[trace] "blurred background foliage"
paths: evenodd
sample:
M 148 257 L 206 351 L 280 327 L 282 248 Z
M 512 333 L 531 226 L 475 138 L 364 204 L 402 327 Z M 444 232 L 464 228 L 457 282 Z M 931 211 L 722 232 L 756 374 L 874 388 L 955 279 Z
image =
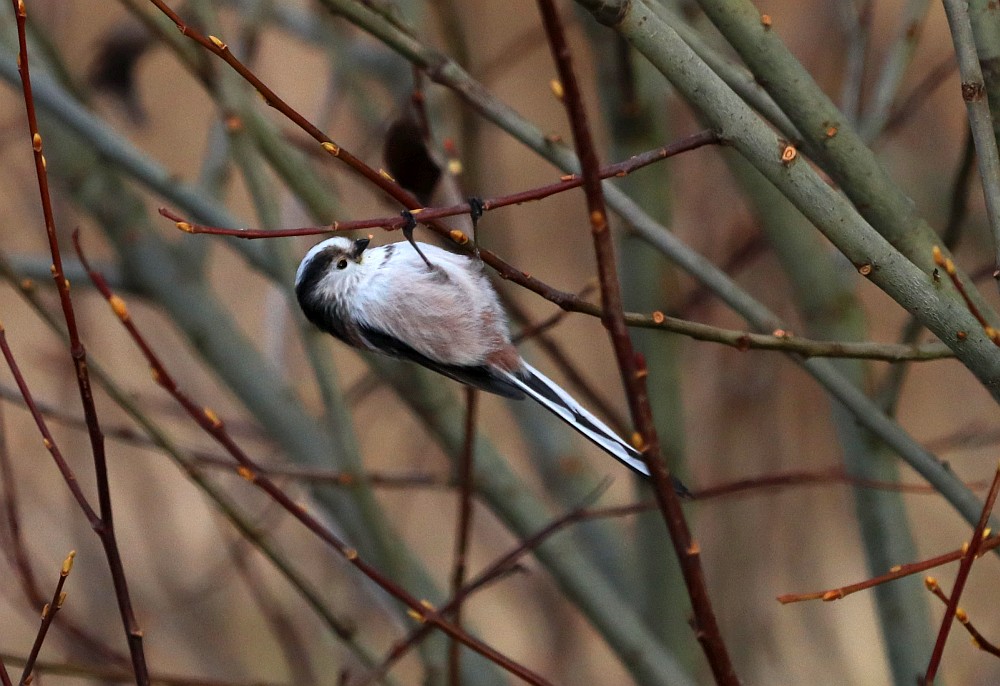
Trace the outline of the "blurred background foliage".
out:
M 129 303 L 134 318 L 188 394 L 217 411 L 249 455 L 277 470 L 288 493 L 324 518 L 368 559 L 417 596 L 439 604 L 448 596 L 457 516 L 455 473 L 463 439 L 464 396 L 454 383 L 413 368 L 358 354 L 309 329 L 290 297 L 295 265 L 316 238 L 246 241 L 182 234 L 155 212 L 161 204 L 203 223 L 272 229 L 392 215 L 400 210 L 265 105 L 227 66 L 185 39 L 150 4 L 31 0 L 29 10 L 32 65 L 59 229 L 84 337 L 99 383 L 98 408 L 108 436 L 118 536 L 152 672 L 214 683 L 358 683 L 415 622 L 247 482 L 150 379 L 145 363 L 69 253 L 69 234 L 79 227 L 87 253 Z M 558 180 L 570 129 L 549 84 L 555 74 L 534 3 L 191 0 L 178 9 L 189 22 L 223 39 L 278 94 L 342 145 L 377 169 L 389 125 L 412 112 L 413 62 L 432 69 L 420 78 L 435 156 L 449 169 L 431 204 L 514 193 Z M 942 5 L 914 0 L 770 0 L 754 4 L 794 60 L 756 63 L 719 19 L 753 7 L 741 1 L 650 0 L 633 4 L 669 26 L 801 151 L 797 165 L 813 165 L 883 236 L 892 229 L 851 183 L 912 200 L 906 227 L 918 247 L 905 256 L 929 273 L 930 251 L 918 223 L 945 235 L 959 265 L 984 286 L 979 296 L 990 314 L 994 246 L 970 142 L 952 38 Z M 745 683 L 911 683 L 924 670 L 942 610 L 916 578 L 830 604 L 778 605 L 777 594 L 841 586 L 959 546 L 971 531 L 952 498 L 858 487 L 845 482 L 756 488 L 685 505 L 736 671 Z M 798 195 L 760 175 L 760 158 L 736 145 L 703 147 L 613 182 L 621 275 L 629 311 L 662 312 L 719 327 L 770 332 L 767 323 L 823 340 L 931 341 L 899 302 L 925 286 L 876 287 L 820 233 Z M 559 684 L 705 683 L 711 678 L 689 623 L 690 610 L 661 517 L 647 514 L 574 524 L 464 605 L 463 620 L 478 636 Z M 633 330 L 650 368 L 649 385 L 665 458 L 695 491 L 753 478 L 842 467 L 859 478 L 917 484 L 924 480 L 825 391 L 799 360 L 777 352 L 738 349 L 660 331 Z M 123 670 L 124 642 L 101 549 L 54 468 L 7 373 L 0 374 L 4 502 L 0 653 L 10 667 L 31 648 L 39 611 L 30 577 L 46 597 L 68 550 L 79 551 L 67 600 L 41 658 L 77 676 L 44 676 L 45 684 L 100 681 L 95 670 Z M 480 403 L 469 571 L 472 575 L 561 514 L 581 505 L 619 505 L 649 498 L 645 485 L 532 405 L 483 396 Z M 57 312 L 16 70 L 12 8 L 0 5 L 2 317 L 12 347 L 82 484 L 94 488 L 67 345 L 49 323 Z M 618 161 L 710 126 L 738 139 L 757 131 L 730 102 L 687 82 L 675 51 L 667 69 L 639 45 L 644 38 L 598 24 L 583 3 L 562 6 L 603 162 Z M 860 387 L 914 443 L 928 447 L 964 482 L 988 480 L 996 463 L 997 411 L 987 383 L 998 355 L 986 345 L 982 356 L 906 364 L 842 361 L 821 368 Z M 479 226 L 479 242 L 554 287 L 575 293 L 593 285 L 595 269 L 583 195 L 575 191 L 488 213 Z M 598 319 L 572 314 L 522 345 L 523 354 L 584 399 L 573 372 L 598 394 L 609 421 L 630 432 L 612 349 Z M 1000 666 L 956 630 L 944 655 L 943 679 L 952 683 L 996 683 Z M 835 124 L 869 147 L 833 162 L 810 142 L 809 117 L 823 109 L 818 92 L 840 107 Z M 962 603 L 986 637 L 1000 636 L 994 597 L 996 558 L 988 555 L 975 568 Z M 446 643 L 438 638 L 404 657 L 385 683 L 444 683 Z M 532 293 L 500 282 L 518 331 L 555 315 L 559 308 Z M 760 88 L 785 80 L 792 62 L 809 75 L 801 108 Z M 991 59 L 997 10 L 972 2 L 979 57 Z M 464 653 L 465 684 L 505 683 L 507 675 Z M 872 154 L 890 181 L 851 178 Z M 707 262 L 678 261 L 675 242 Z M 749 76 L 733 45 L 758 73 Z M 699 112 L 699 92 L 715 105 Z M 376 244 L 399 237 L 375 231 Z

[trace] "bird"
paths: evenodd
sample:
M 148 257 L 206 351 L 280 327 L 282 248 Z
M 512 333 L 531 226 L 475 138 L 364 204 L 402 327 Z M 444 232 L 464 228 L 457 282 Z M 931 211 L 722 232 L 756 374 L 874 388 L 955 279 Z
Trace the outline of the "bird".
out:
M 480 259 L 447 251 L 434 245 L 409 241 L 370 247 L 370 239 L 333 236 L 314 245 L 303 258 L 296 272 L 294 291 L 304 315 L 315 327 L 356 348 L 412 361 L 469 386 L 511 399 L 531 398 L 631 470 L 648 477 L 650 473 L 640 453 L 559 386 L 522 358 L 511 341 L 507 317 Z M 680 495 L 691 495 L 676 478 L 673 487 Z

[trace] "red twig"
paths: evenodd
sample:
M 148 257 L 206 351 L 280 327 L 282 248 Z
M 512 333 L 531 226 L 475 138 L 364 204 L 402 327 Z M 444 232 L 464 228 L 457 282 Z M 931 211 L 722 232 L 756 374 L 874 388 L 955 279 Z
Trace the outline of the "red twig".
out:
M 278 479 L 291 479 L 308 483 L 323 483 L 348 489 L 357 487 L 362 484 L 376 488 L 395 489 L 409 489 L 416 488 L 444 490 L 453 488 L 456 484 L 450 477 L 424 472 L 401 473 L 397 474 L 367 471 L 362 474 L 349 471 L 338 471 L 330 469 L 303 467 L 295 465 L 259 465 L 260 473 Z M 196 461 L 195 466 L 229 470 L 233 467 L 231 461 L 217 456 L 198 452 L 192 454 Z
M 887 573 L 861 582 L 827 590 L 797 594 L 783 594 L 776 599 L 783 604 L 787 604 L 812 600 L 821 600 L 828 601 L 839 600 L 849 595 L 889 582 L 911 575 L 921 573 L 940 566 L 962 559 L 965 550 L 960 549 L 925 560 L 896 566 Z M 993 536 L 983 541 L 980 551 L 984 552 L 1000 547 L 1000 536 Z
M 699 546 L 693 541 L 659 447 L 645 383 L 646 370 L 644 361 L 638 359 L 633 349 L 626 325 L 611 236 L 601 183 L 598 160 L 591 136 L 580 88 L 575 76 L 563 27 L 553 0 L 537 0 L 553 57 L 556 64 L 582 174 L 600 280 L 604 325 L 609 331 L 626 391 L 633 420 L 637 428 L 639 446 L 651 473 L 653 488 L 684 576 L 694 613 L 695 633 L 705 653 L 717 683 L 736 685 L 738 681 L 713 611 L 699 557 Z
M 986 334 L 996 346 L 1000 347 L 1000 332 L 988 323 L 969 295 L 957 272 L 954 262 L 951 258 L 945 257 L 938 246 L 933 246 L 933 258 L 936 265 L 945 271 L 962 298 L 968 310 L 979 323 Z M 958 332 L 958 336 L 963 336 L 964 332 Z
M 985 638 L 972 623 L 967 614 L 962 608 L 956 608 L 955 617 L 972 637 L 974 645 L 981 650 L 997 657 L 1000 657 L 1000 648 Z M 950 601 L 949 597 L 942 591 L 937 581 L 934 577 L 926 577 L 925 584 L 928 589 L 947 606 Z
M 142 644 L 142 634 L 132 609 L 124 568 L 115 536 L 106 456 L 87 366 L 86 351 L 80 339 L 69 290 L 69 283 L 64 273 L 50 196 L 41 134 L 38 127 L 30 75 L 26 33 L 27 12 L 24 0 L 12 0 L 16 18 L 19 48 L 18 64 L 44 221 L 52 259 L 52 273 L 59 296 L 70 342 L 70 351 L 76 373 L 76 379 L 87 425 L 94 465 L 99 514 L 95 514 L 76 484 L 68 483 L 102 544 L 109 565 L 122 622 L 126 632 L 134 672 L 138 684 L 147 684 L 149 680 Z M 18 383 L 23 388 L 23 379 Z M 51 437 L 47 437 L 52 446 Z
M 796 354 L 806 357 L 824 357 L 869 359 L 893 362 L 935 360 L 953 356 L 943 343 L 925 345 L 917 344 L 888 344 L 865 342 L 820 341 L 803 338 L 780 328 L 768 334 L 727 329 L 664 315 L 660 310 L 649 314 L 630 312 L 624 313 L 626 323 L 630 326 L 660 330 L 683 335 L 698 340 L 715 342 L 732 347 L 742 352 L 749 350 L 770 350 Z M 582 298 L 576 294 L 560 290 L 514 267 L 491 252 L 481 249 L 479 253 L 485 263 L 491 266 L 501 278 L 517 284 L 551 302 L 565 311 L 585 314 L 603 319 L 604 313 L 601 307 Z M 231 235 L 248 233 L 264 235 L 271 232 L 231 229 L 193 224 L 166 208 L 160 208 L 160 214 L 185 226 L 184 231 Z M 468 243 L 468 238 L 462 231 L 450 231 L 449 236 L 461 245 Z M 304 228 L 290 231 L 313 233 L 326 231 L 326 229 Z M 378 225 L 384 220 L 361 220 L 366 224 Z
M 43 439 L 43 444 L 50 453 L 66 484 L 91 525 L 95 530 L 99 525 L 99 517 L 90 504 L 82 490 L 74 472 L 65 459 L 60 449 L 54 440 L 40 411 L 37 406 L 8 344 L 4 327 L 0 323 L 0 349 L 13 376 L 27 408 L 32 416 Z
M 195 422 L 230 454 L 239 465 L 237 471 L 242 477 L 259 488 L 280 505 L 321 540 L 389 594 L 407 606 L 416 620 L 435 627 L 528 683 L 539 685 L 549 684 L 545 679 L 447 621 L 428 601 L 418 599 L 359 556 L 357 550 L 345 543 L 318 519 L 306 511 L 269 478 L 230 436 L 223 422 L 211 408 L 199 406 L 181 390 L 132 320 L 124 300 L 112 291 L 102 276 L 91 269 L 75 235 L 76 248 L 81 261 L 95 287 L 103 295 L 150 365 L 155 381 L 175 399 Z
M 181 230 L 189 233 L 231 236 L 250 240 L 265 238 L 294 237 L 379 228 L 390 231 L 400 229 L 408 221 L 399 215 L 379 218 L 337 222 L 325 226 L 275 230 L 263 230 L 213 227 L 189 222 L 166 208 L 160 208 L 160 214 L 176 223 Z M 705 130 L 682 138 L 665 146 L 632 157 L 627 160 L 602 168 L 599 173 L 602 179 L 626 176 L 636 170 L 653 163 L 703 146 L 720 143 L 719 138 L 713 131 Z M 560 181 L 547 185 L 485 200 L 483 204 L 483 212 L 542 199 L 582 186 L 582 177 L 574 174 L 560 176 Z M 465 245 L 469 239 L 463 233 L 443 225 L 434 225 L 436 221 L 444 218 L 469 214 L 469 205 L 465 203 L 446 207 L 432 208 L 422 208 L 414 214 L 419 221 L 430 226 L 442 236 L 450 238 L 460 245 Z M 488 251 L 483 251 L 485 260 L 490 263 Z
M 76 551 L 71 551 L 62 564 L 59 577 L 51 601 L 42 608 L 41 615 L 41 623 L 34 642 L 24 666 L 18 686 L 24 686 L 31 682 L 34 665 L 44 640 L 57 612 L 61 609 L 66 596 L 62 589 L 71 570 Z
M 984 535 L 993 507 L 1000 492 L 1000 463 L 989 492 L 985 500 L 982 512 L 971 539 L 965 548 L 947 607 L 932 653 L 924 679 L 924 684 L 929 685 L 933 683 L 956 612 L 960 598 L 974 562 L 982 548 Z
M 42 607 L 45 601 L 31 564 L 20 525 L 17 491 L 14 485 L 14 475 L 3 425 L 3 413 L 0 411 L 0 480 L 2 484 L 3 516 L 6 522 L 8 537 L 2 542 L 3 553 L 8 556 L 11 566 L 16 569 L 27 601 L 32 608 Z M 127 664 L 127 659 L 70 619 L 64 618 L 59 627 L 77 642 L 82 650 L 109 663 Z M 43 416 L 47 412 L 43 406 L 38 406 Z M 76 417 L 72 417 L 72 421 L 79 421 Z
M 260 465 L 261 472 L 269 477 L 294 479 L 305 482 L 319 482 L 346 488 L 355 487 L 362 483 L 374 487 L 393 489 L 417 488 L 448 489 L 455 486 L 455 480 L 448 476 L 425 471 L 396 472 L 367 471 L 361 474 L 354 472 L 286 464 Z M 26 593 L 32 598 L 40 598 L 29 568 L 21 539 L 16 514 L 16 497 L 11 487 L 12 479 L 4 444 L 0 433 L 0 480 L 3 484 L 4 515 L 14 538 L 8 551 L 15 561 L 14 566 L 24 571 L 26 578 Z M 192 458 L 184 464 L 191 469 L 203 468 L 231 470 L 232 464 L 230 460 L 208 450 L 188 449 L 184 452 Z M 144 447 L 157 447 L 156 443 L 146 435 L 124 425 L 112 425 L 104 429 L 106 438 Z M 39 413 L 50 420 L 79 428 L 83 424 L 82 420 L 42 402 L 34 401 Z M 87 650 L 100 650 L 102 659 L 121 662 L 121 658 L 106 646 L 100 646 L 94 638 L 74 632 L 77 640 L 88 641 Z M 13 392 L 0 385 L 0 396 Z

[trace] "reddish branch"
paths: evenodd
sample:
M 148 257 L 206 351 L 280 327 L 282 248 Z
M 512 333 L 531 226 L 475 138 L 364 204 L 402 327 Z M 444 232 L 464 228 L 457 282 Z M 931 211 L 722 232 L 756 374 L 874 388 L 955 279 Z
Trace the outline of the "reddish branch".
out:
M 963 559 L 964 549 L 959 549 L 923 561 L 896 566 L 888 573 L 857 583 L 822 591 L 797 594 L 786 594 L 778 596 L 777 600 L 783 604 L 814 600 L 834 601 L 864 590 L 911 575 L 921 573 L 940 566 Z M 984 552 L 1000 547 L 1000 535 L 984 539 L 979 552 Z
M 928 685 L 933 684 L 943 653 L 945 644 L 955 617 L 959 601 L 973 564 L 982 548 L 984 536 L 993 507 L 1000 492 L 1000 466 L 999 464 L 992 485 L 984 503 L 980 518 L 973 532 L 972 538 L 965 548 L 947 607 L 928 666 L 924 681 Z
M 783 604 L 812 600 L 832 601 L 841 599 L 849 595 L 914 574 L 922 573 L 945 564 L 960 560 L 960 566 L 956 578 L 952 596 L 948 597 L 938 590 L 934 579 L 927 579 L 928 587 L 946 602 L 947 608 L 923 683 L 932 684 L 937 671 L 953 618 L 958 618 L 971 633 L 976 630 L 968 624 L 967 617 L 958 607 L 958 602 L 974 561 L 980 554 L 1000 546 L 1000 536 L 986 537 L 986 525 L 1000 489 L 1000 467 L 998 467 L 981 515 L 970 542 L 960 549 L 923 561 L 896 566 L 886 574 L 854 584 L 818 592 L 782 595 L 776 599 Z
M 91 525 L 96 529 L 100 518 L 93 509 L 82 490 L 75 474 L 64 457 L 59 447 L 55 442 L 42 414 L 36 404 L 7 341 L 5 328 L 0 324 L 0 349 L 19 389 L 25 404 L 43 438 L 43 444 L 50 453 L 66 484 Z
M 986 334 L 996 346 L 1000 347 L 1000 332 L 988 323 L 971 298 L 957 273 L 953 259 L 945 257 L 938 246 L 934 246 L 932 251 L 934 262 L 939 268 L 944 270 L 965 303 L 969 311 L 981 326 Z M 956 333 L 960 338 L 964 336 L 964 332 Z
M 62 564 L 59 577 L 51 601 L 43 606 L 41 613 L 41 623 L 34 642 L 25 663 L 20 681 L 21 686 L 32 682 L 33 677 L 32 672 L 40 650 L 48 631 L 57 613 L 61 608 L 65 599 L 66 595 L 62 590 L 66 579 L 71 571 L 76 551 L 71 551 Z
M 598 159 L 589 128 L 580 88 L 576 79 L 563 27 L 553 0 L 538 0 L 543 23 L 558 73 L 580 163 L 598 267 L 604 325 L 609 331 L 626 391 L 633 420 L 638 430 L 639 447 L 650 470 L 655 496 L 667 526 L 687 587 L 694 613 L 695 633 L 705 653 L 717 684 L 734 684 L 738 681 L 711 605 L 697 542 L 693 540 L 660 450 L 645 382 L 647 371 L 645 364 L 634 352 L 626 325 L 612 239 L 601 184 Z
M 969 618 L 967 613 L 962 608 L 957 608 L 955 612 L 955 617 L 963 626 L 972 638 L 975 646 L 980 649 L 996 657 L 1000 657 L 1000 647 L 998 647 L 988 640 L 978 631 Z M 937 581 L 934 577 L 926 577 L 925 584 L 928 589 L 947 606 L 950 601 L 949 597 L 942 591 Z
M 318 519 L 309 513 L 284 492 L 233 440 L 219 416 L 210 408 L 198 405 L 181 390 L 134 323 L 124 300 L 112 291 L 102 276 L 91 268 L 79 244 L 78 234 L 73 234 L 80 260 L 94 285 L 106 300 L 150 365 L 154 380 L 178 402 L 195 422 L 237 461 L 239 475 L 259 488 L 326 544 L 385 591 L 408 607 L 412 616 L 418 621 L 435 627 L 528 683 L 540 685 L 549 684 L 545 679 L 447 621 L 429 602 L 417 598 L 360 557 L 358 551 L 344 542 Z
M 747 478 L 698 489 L 693 493 L 696 500 L 710 499 L 769 488 L 818 484 L 845 483 L 853 486 L 922 495 L 935 495 L 938 491 L 926 484 L 903 484 L 898 482 L 863 479 L 848 475 L 841 466 L 826 469 L 802 470 L 770 473 L 765 476 Z M 363 482 L 370 486 L 395 489 L 417 488 L 450 489 L 457 486 L 457 480 L 452 476 L 423 472 L 392 473 L 370 471 L 360 474 L 329 469 L 280 464 L 258 465 L 262 474 L 272 478 L 324 483 L 349 488 Z M 231 460 L 204 450 L 189 450 L 193 467 L 232 470 Z M 106 436 L 146 447 L 156 446 L 151 440 L 127 427 L 119 426 L 106 429 Z M 58 411 L 44 403 L 36 401 L 35 405 L 46 418 L 76 426 L 81 423 L 79 419 Z M 18 522 L 9 509 L 14 497 L 6 488 L 9 479 L 0 479 L 4 481 L 8 524 L 15 529 Z M 986 480 L 965 482 L 966 487 L 973 490 L 988 490 L 990 482 Z M 973 427 L 965 431 L 970 436 L 986 433 L 986 438 L 993 442 L 1000 438 L 988 435 L 984 430 Z M 5 466 L 2 440 L 0 443 L 0 476 L 10 472 Z M 119 659 L 104 646 L 106 659 Z M 88 649 L 96 649 L 97 644 L 88 645 Z M 93 639 L 77 636 L 78 640 Z M 941 440 L 950 442 L 951 436 Z
M 407 220 L 399 215 L 380 218 L 335 222 L 326 226 L 276 230 L 263 230 L 211 227 L 190 223 L 166 209 L 161 209 L 160 213 L 178 224 L 179 228 L 189 233 L 202 233 L 251 239 L 306 236 L 329 233 L 380 228 L 391 231 L 401 229 Z M 705 146 L 720 143 L 719 137 L 713 131 L 703 130 L 656 149 L 639 154 L 621 162 L 601 168 L 599 172 L 601 178 L 623 177 L 641 168 L 670 157 Z M 582 186 L 582 177 L 575 174 L 562 175 L 558 182 L 482 201 L 484 212 L 543 199 Z M 442 224 L 436 224 L 437 220 L 470 213 L 468 203 L 444 207 L 432 208 L 421 208 L 413 214 L 421 222 L 429 225 L 444 237 L 449 238 L 460 245 L 465 245 L 464 234 Z
M 109 566 L 118 606 L 127 637 L 135 677 L 138 684 L 147 684 L 149 680 L 142 644 L 142 634 L 132 608 L 124 569 L 115 535 L 104 442 L 97 415 L 87 366 L 86 351 L 80 339 L 69 291 L 69 283 L 64 273 L 50 196 L 44 155 L 42 137 L 39 131 L 31 83 L 26 34 L 26 22 L 27 14 L 24 0 L 11 0 L 15 12 L 19 46 L 18 68 L 21 79 L 36 174 L 52 261 L 52 273 L 58 293 L 70 341 L 70 351 L 76 373 L 76 379 L 87 425 L 94 465 L 98 499 L 98 512 L 94 511 L 74 480 L 69 480 L 66 464 L 59 466 L 67 483 L 102 543 Z M 47 445 L 51 453 L 54 445 L 49 435 Z M 23 393 L 26 388 L 22 378 L 19 382 Z M 5 355 L 10 359 L 9 350 L 4 350 Z
M 0 482 L 2 486 L 3 517 L 7 525 L 7 535 L 3 541 L 3 552 L 7 556 L 12 567 L 16 570 L 29 606 L 36 609 L 43 606 L 46 602 L 31 564 L 21 527 L 18 511 L 18 497 L 14 482 L 14 474 L 6 441 L 2 429 L 3 415 L 0 411 Z M 124 665 L 128 663 L 128 659 L 98 639 L 82 626 L 64 617 L 59 626 L 65 632 L 86 652 L 107 662 Z M 43 415 L 47 415 L 45 406 L 36 402 L 36 407 Z M 75 416 L 64 415 L 71 421 L 78 424 L 84 423 Z

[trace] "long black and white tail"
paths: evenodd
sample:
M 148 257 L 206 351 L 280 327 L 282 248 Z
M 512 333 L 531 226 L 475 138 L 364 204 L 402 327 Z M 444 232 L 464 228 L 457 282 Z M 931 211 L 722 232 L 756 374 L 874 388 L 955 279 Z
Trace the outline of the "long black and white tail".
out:
M 649 477 L 649 472 L 639 452 L 621 438 L 611 429 L 582 406 L 563 389 L 532 366 L 524 362 L 524 372 L 523 376 L 503 371 L 504 378 L 522 390 L 530 397 L 549 410 L 610 455 L 638 473 Z M 675 489 L 679 494 L 690 497 L 690 491 L 675 477 L 673 483 Z
M 536 369 L 524 362 L 524 376 L 511 373 L 504 373 L 505 378 L 522 390 L 530 397 L 545 407 L 595 444 L 636 472 L 648 476 L 649 472 L 638 451 L 628 444 L 607 426 L 583 407 L 559 386 Z

